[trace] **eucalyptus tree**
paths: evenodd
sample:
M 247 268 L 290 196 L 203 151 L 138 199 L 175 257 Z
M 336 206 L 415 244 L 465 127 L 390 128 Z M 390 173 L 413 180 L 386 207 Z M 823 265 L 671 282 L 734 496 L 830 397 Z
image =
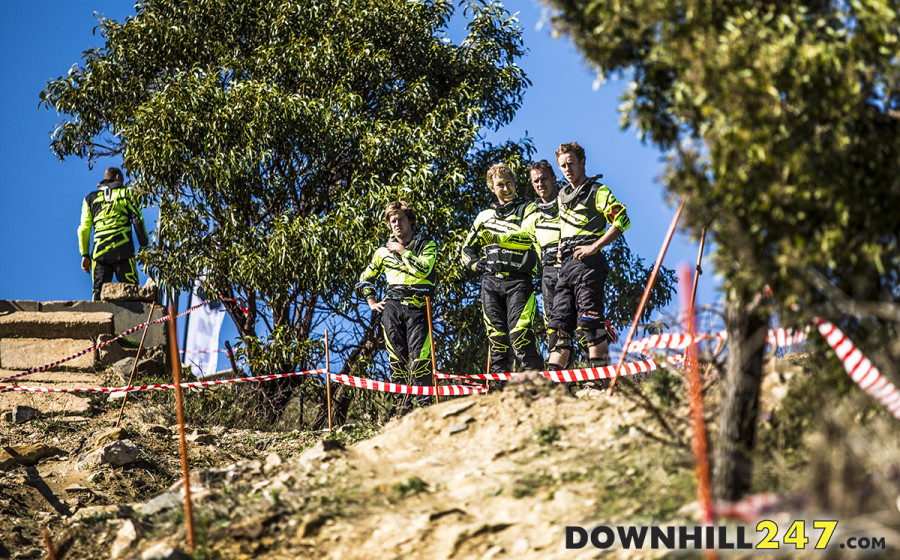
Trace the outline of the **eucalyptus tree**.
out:
M 226 296 L 225 305 L 236 325 L 253 374 L 277 373 L 321 364 L 322 347 L 309 342 L 328 317 L 341 317 L 332 326 L 344 332 L 332 337 L 346 372 L 374 356 L 377 318 L 357 311 L 352 288 L 375 243 L 386 238 L 379 212 L 391 199 L 406 198 L 418 208 L 422 226 L 445 240 L 443 253 L 451 253 L 481 191 L 466 180 L 474 161 L 492 159 L 483 153 L 495 149 L 482 143 L 483 129 L 497 129 L 512 119 L 529 82 L 516 61 L 523 53 L 520 25 L 498 2 L 466 1 L 460 41 L 450 37 L 453 1 L 359 0 L 327 1 L 319 0 L 150 0 L 136 4 L 136 14 L 122 22 L 101 18 L 97 29 L 106 44 L 86 52 L 69 73 L 49 82 L 41 95 L 42 104 L 65 116 L 52 135 L 52 148 L 60 158 L 118 155 L 146 201 L 159 206 L 158 244 L 139 255 L 149 272 L 172 288 L 186 289 L 202 274 L 213 292 Z M 446 258 L 441 262 L 444 292 L 464 289 Z M 276 412 L 290 399 L 290 390 L 280 392 Z M 514 144 L 505 151 L 527 153 L 527 144 Z
M 378 321 L 352 290 L 372 251 L 387 239 L 381 212 L 387 202 L 403 197 L 416 207 L 421 228 L 439 241 L 439 290 L 435 301 L 436 341 L 443 366 L 464 374 L 482 370 L 471 357 L 485 345 L 476 282 L 457 265 L 456 256 L 474 215 L 490 201 L 483 177 L 488 166 L 499 159 L 521 165 L 532 153 L 530 139 L 487 144 L 484 131 L 499 129 L 512 119 L 530 82 L 516 62 L 525 53 L 519 23 L 499 2 L 435 0 L 150 0 L 136 4 L 136 14 L 122 22 L 101 19 L 97 28 L 105 45 L 88 51 L 67 74 L 49 82 L 41 95 L 42 105 L 63 115 L 50 140 L 59 158 L 118 156 L 147 203 L 158 205 L 160 217 L 154 246 L 138 255 L 147 270 L 170 288 L 186 290 L 202 274 L 212 294 L 220 294 L 241 338 L 239 346 L 254 376 L 309 368 L 324 364 L 322 334 L 329 327 L 333 362 L 345 373 L 380 373 Z M 297 382 L 264 383 L 266 417 L 275 419 L 295 392 Z M 343 394 L 337 415 L 346 415 L 350 400 Z M 320 391 L 321 384 L 308 382 L 301 394 Z M 667 303 L 668 292 L 660 291 L 653 305 Z M 640 260 L 623 253 L 625 261 L 642 267 Z
M 896 339 L 900 251 L 900 101 L 900 4 L 897 0 L 767 1 L 636 0 L 631 2 L 596 0 L 551 0 L 555 28 L 570 36 L 602 79 L 621 74 L 632 82 L 623 100 L 623 126 L 635 126 L 646 140 L 669 153 L 665 183 L 670 195 L 686 198 L 687 225 L 696 233 L 707 223 L 716 248 L 716 268 L 724 275 L 729 352 L 716 461 L 716 492 L 721 498 L 735 499 L 748 489 L 765 332 L 773 302 L 762 295 L 768 285 L 787 321 L 808 325 L 813 314 L 844 322 L 857 339 L 872 338 L 869 348 L 881 369 L 896 379 L 891 363 L 900 353 L 895 345 L 878 343 Z

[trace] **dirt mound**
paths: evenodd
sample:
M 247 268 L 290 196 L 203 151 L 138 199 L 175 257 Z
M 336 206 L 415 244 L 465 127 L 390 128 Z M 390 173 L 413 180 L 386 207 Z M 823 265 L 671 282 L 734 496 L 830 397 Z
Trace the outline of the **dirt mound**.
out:
M 573 398 L 564 387 L 534 376 L 483 395 L 452 399 L 393 420 L 373 435 L 371 428 L 350 425 L 327 432 L 275 432 L 191 427 L 189 449 L 196 558 L 448 559 L 653 558 L 667 555 L 666 550 L 566 549 L 566 526 L 694 526 L 695 482 L 683 392 L 662 372 L 650 382 L 637 386 L 622 381 L 612 398 L 588 384 Z M 0 480 L 0 558 L 36 558 L 43 554 L 40 529 L 47 528 L 60 557 L 86 559 L 115 558 L 184 558 L 188 547 L 177 440 L 174 427 L 146 422 L 158 412 L 146 398 L 136 397 L 120 431 L 112 429 L 119 408 L 94 400 L 93 414 L 74 424 L 48 418 L 2 428 L 4 446 L 43 442 L 58 450 L 36 464 L 8 469 Z M 127 441 L 141 450 L 138 460 L 120 467 L 85 463 L 89 452 L 112 441 Z M 810 377 L 799 370 L 789 376 L 777 371 L 768 383 L 765 424 L 781 418 L 781 399 L 790 394 L 777 379 Z M 794 466 L 773 460 L 774 466 L 761 465 L 759 478 L 779 490 L 771 481 L 787 472 L 802 472 L 803 460 Z M 879 522 L 884 536 L 897 524 Z M 898 432 L 889 424 L 882 438 Z M 716 403 L 714 384 L 707 402 Z M 711 424 L 716 411 L 706 411 Z

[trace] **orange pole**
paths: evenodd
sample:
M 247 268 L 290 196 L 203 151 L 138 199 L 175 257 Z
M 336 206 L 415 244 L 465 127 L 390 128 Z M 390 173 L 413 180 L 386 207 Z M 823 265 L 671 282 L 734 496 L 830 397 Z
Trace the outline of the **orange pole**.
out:
M 425 296 L 426 303 L 428 324 L 429 330 L 429 336 L 431 343 L 431 355 L 433 374 L 433 385 L 435 389 L 435 402 L 439 405 L 439 397 L 437 385 L 436 368 L 436 359 L 432 323 L 432 318 L 430 302 L 430 296 Z
M 486 373 L 489 377 L 490 374 L 491 364 L 490 341 L 488 341 L 487 354 L 487 358 Z M 487 388 L 487 392 L 489 392 L 490 383 L 489 385 L 490 380 L 487 377 L 485 380 L 485 385 Z
M 712 525 L 714 519 L 705 426 L 703 415 L 702 391 L 698 359 L 698 349 L 696 344 L 692 343 L 685 351 L 685 364 L 691 423 L 694 436 L 692 443 L 692 450 L 694 455 L 696 476 L 698 487 L 698 501 L 700 505 L 700 521 L 705 525 Z M 686 315 L 685 322 L 688 336 L 694 337 L 694 310 L 692 306 L 693 295 L 688 296 L 687 287 L 690 282 L 691 271 L 686 265 L 681 271 L 680 277 L 682 305 L 686 307 Z M 716 558 L 715 550 L 707 550 L 705 558 Z
M 174 376 L 177 418 L 179 427 L 179 440 L 184 483 L 185 513 L 189 552 L 193 553 L 195 544 L 192 511 L 192 506 L 190 494 L 189 469 L 184 423 L 183 400 L 181 381 L 181 366 L 177 344 L 176 317 L 174 305 L 170 303 L 169 308 L 169 316 L 170 354 Z
M 144 328 L 139 346 L 128 382 L 126 386 L 131 386 L 138 362 L 140 357 L 147 333 L 150 326 L 149 324 Z M 128 396 L 127 391 L 123 398 L 123 400 L 115 427 L 118 427 L 122 417 Z M 152 316 L 155 309 L 156 302 L 153 300 L 147 322 L 152 321 Z
M 701 264 L 705 243 L 705 239 L 707 231 L 707 227 L 705 225 L 702 230 L 701 235 L 697 261 L 696 268 L 696 273 L 693 278 L 693 282 L 689 307 L 692 313 L 694 311 L 699 281 L 699 277 L 702 273 Z M 693 314 L 691 317 L 691 321 L 693 321 Z
M 329 432 L 332 428 L 331 392 L 330 383 L 330 357 L 328 339 L 328 331 L 326 327 L 325 332 L 325 340 L 326 366 L 326 389 L 327 409 Z
M 51 538 L 47 529 L 41 529 L 41 532 L 45 546 L 48 556 L 48 560 L 57 560 L 57 556 Z
M 612 396 L 612 392 L 619 375 L 619 371 L 625 360 L 626 356 L 625 350 L 632 340 L 641 315 L 649 297 L 652 287 L 655 282 L 658 272 L 667 250 L 684 206 L 685 201 L 682 199 L 681 203 L 672 221 L 649 279 L 647 283 L 638 308 L 628 334 L 613 377 L 608 392 L 608 396 Z

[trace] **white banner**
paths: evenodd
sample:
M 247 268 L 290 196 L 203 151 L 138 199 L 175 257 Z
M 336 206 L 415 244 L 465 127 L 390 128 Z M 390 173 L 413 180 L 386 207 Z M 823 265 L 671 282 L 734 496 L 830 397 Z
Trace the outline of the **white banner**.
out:
M 217 372 L 218 360 L 219 332 L 225 316 L 225 308 L 219 300 L 211 304 L 207 303 L 192 313 L 188 321 L 183 362 L 187 366 L 191 366 L 191 371 L 198 377 L 210 376 Z M 202 279 L 196 281 L 191 297 L 190 306 L 200 305 L 207 297 L 202 288 Z

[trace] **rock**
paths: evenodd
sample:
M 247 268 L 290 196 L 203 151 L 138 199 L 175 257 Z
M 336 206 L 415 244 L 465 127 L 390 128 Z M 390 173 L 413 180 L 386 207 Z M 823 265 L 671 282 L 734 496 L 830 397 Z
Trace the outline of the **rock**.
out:
M 139 536 L 138 528 L 131 519 L 126 519 L 121 526 L 111 547 L 110 552 L 111 558 L 118 558 L 123 552 L 127 552 L 132 546 Z
M 126 440 L 132 437 L 131 431 L 123 427 L 121 428 L 115 428 L 100 435 L 96 438 L 94 445 L 97 447 L 116 441 Z
M 127 302 L 132 301 L 151 302 L 156 299 L 157 288 L 155 283 L 151 285 L 149 279 L 147 283 L 144 287 L 133 284 L 121 283 L 104 283 L 101 289 L 100 300 L 106 302 Z
M 468 424 L 462 423 L 464 424 L 456 424 L 448 428 L 448 434 L 452 435 L 453 434 L 459 433 L 468 429 L 469 428 Z
M 92 491 L 88 488 L 76 483 L 75 483 L 65 488 L 65 492 L 74 493 L 87 493 Z
M 126 398 L 127 392 L 125 391 L 115 391 L 108 394 L 107 399 L 108 402 L 112 402 Z
M 87 418 L 80 416 L 65 416 L 57 419 L 57 422 L 64 423 L 74 424 L 83 423 L 87 422 Z
M 172 432 L 167 428 L 163 426 L 157 425 L 152 425 L 148 427 L 147 431 L 151 433 L 165 435 L 171 435 Z
M 104 464 L 108 464 L 115 467 L 123 466 L 137 461 L 141 451 L 131 440 L 125 439 L 126 440 L 117 441 L 104 445 L 85 455 L 79 462 L 84 465 L 95 466 Z
M 187 440 L 198 445 L 213 445 L 215 442 L 215 438 L 213 435 L 206 433 L 199 433 L 197 430 L 190 435 L 186 437 Z
M 138 361 L 134 373 L 134 378 L 149 377 L 159 377 L 164 375 L 166 372 L 163 355 L 154 351 L 143 357 Z M 123 383 L 127 383 L 132 377 L 131 373 L 134 366 L 134 357 L 128 357 L 115 362 L 112 367 Z
M 17 424 L 23 423 L 39 417 L 40 413 L 38 410 L 28 406 L 19 405 L 13 407 L 11 418 L 12 423 Z
M 130 506 L 118 504 L 113 505 L 91 506 L 80 509 L 71 517 L 72 521 L 79 521 L 86 518 L 102 516 L 107 517 L 111 516 L 115 518 L 127 518 L 134 515 L 134 511 Z
M 192 557 L 179 549 L 173 547 L 165 542 L 160 542 L 145 550 L 141 555 L 141 560 L 192 560 Z
M 38 463 L 42 459 L 63 453 L 61 450 L 55 447 L 43 444 L 33 444 L 35 445 L 15 446 L 4 446 L 0 452 L 0 469 L 8 469 L 17 465 L 26 466 L 32 466 Z
M 150 516 L 162 511 L 182 506 L 184 501 L 179 491 L 173 491 L 160 494 L 139 507 L 140 513 L 144 516 Z
M 270 472 L 275 469 L 282 465 L 283 461 L 280 455 L 275 452 L 271 452 L 267 457 L 265 462 L 263 466 L 263 471 L 266 473 Z
M 132 358 L 137 354 L 137 349 L 123 346 L 120 339 L 98 348 L 98 358 L 104 365 L 110 365 L 127 358 Z M 99 345 L 107 342 L 113 339 L 113 335 L 101 334 L 95 342 Z

